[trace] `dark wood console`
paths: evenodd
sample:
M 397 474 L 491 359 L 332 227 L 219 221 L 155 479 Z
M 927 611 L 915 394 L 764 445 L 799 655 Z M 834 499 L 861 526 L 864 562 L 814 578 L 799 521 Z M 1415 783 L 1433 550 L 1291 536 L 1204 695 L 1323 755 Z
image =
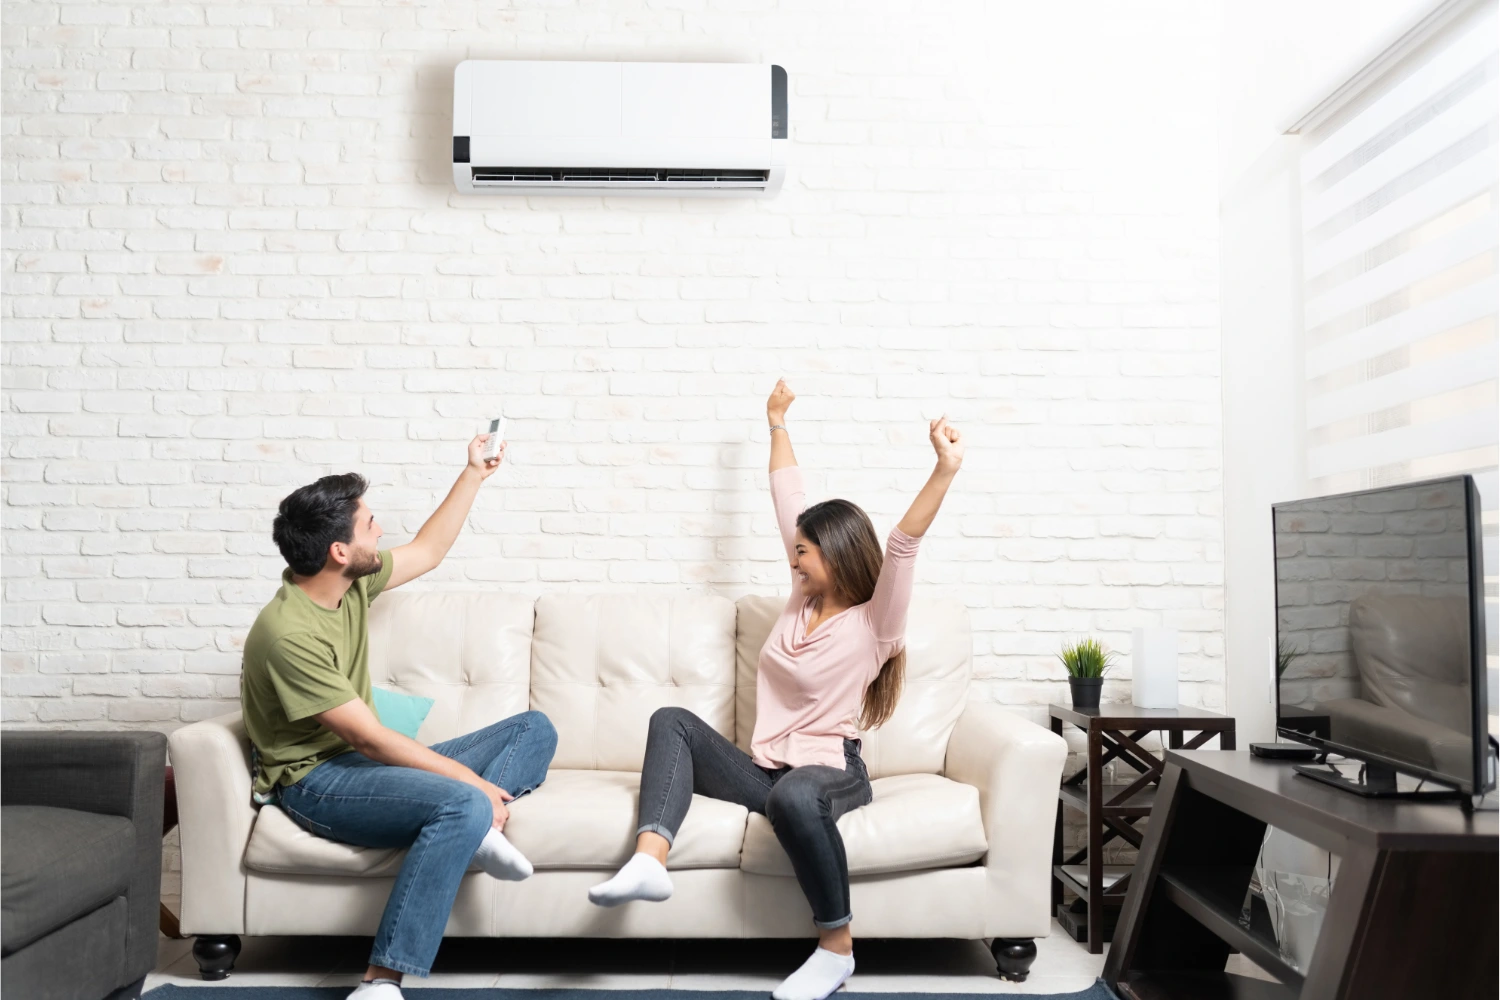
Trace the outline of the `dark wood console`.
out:
M 1368 1000 L 1421 997 L 1498 997 L 1497 888 L 1500 880 L 1500 819 L 1494 811 L 1466 813 L 1458 804 L 1366 799 L 1295 774 L 1290 762 L 1262 760 L 1242 751 L 1168 751 L 1154 808 L 1102 977 L 1126 1000 L 1293 1000 Z M 1341 861 L 1315 948 L 1304 970 L 1283 959 L 1263 909 L 1244 927 L 1238 917 L 1268 824 L 1332 852 Z M 1229 954 L 1238 951 L 1279 981 L 1272 982 L 1225 972 Z

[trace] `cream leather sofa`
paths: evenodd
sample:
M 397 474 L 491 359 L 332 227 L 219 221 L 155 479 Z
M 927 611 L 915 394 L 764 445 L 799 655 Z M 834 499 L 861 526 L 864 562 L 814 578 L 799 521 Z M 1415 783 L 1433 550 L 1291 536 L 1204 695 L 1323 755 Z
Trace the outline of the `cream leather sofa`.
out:
M 724 598 L 692 595 L 549 595 L 535 601 L 501 594 L 394 592 L 373 603 L 370 621 L 372 682 L 436 700 L 418 736 L 431 745 L 529 708 L 547 713 L 560 737 L 546 784 L 514 803 L 506 832 L 536 865 L 532 879 L 510 884 L 471 871 L 459 891 L 446 931 L 449 936 L 707 938 L 805 937 L 814 934 L 810 909 L 766 817 L 729 803 L 696 796 L 669 856 L 676 892 L 669 902 L 599 909 L 588 902 L 585 890 L 628 859 L 633 846 L 640 767 L 649 716 L 663 705 L 688 707 L 747 749 L 754 723 L 756 658 L 783 602 L 769 597 Z M 852 902 L 857 936 L 991 939 L 1002 976 L 1023 980 L 1036 951 L 1032 938 L 1050 933 L 1049 871 L 1058 788 L 1066 750 L 1062 738 L 992 703 L 968 702 L 972 643 L 966 610 L 960 604 L 916 601 L 909 616 L 907 685 L 895 716 L 863 742 L 875 799 L 840 820 L 852 877 Z M 238 712 L 178 729 L 169 739 L 182 827 L 182 932 L 199 936 L 193 951 L 206 978 L 223 978 L 238 951 L 240 935 L 373 935 L 404 851 L 347 846 L 306 834 L 278 808 L 251 805 L 248 740 Z

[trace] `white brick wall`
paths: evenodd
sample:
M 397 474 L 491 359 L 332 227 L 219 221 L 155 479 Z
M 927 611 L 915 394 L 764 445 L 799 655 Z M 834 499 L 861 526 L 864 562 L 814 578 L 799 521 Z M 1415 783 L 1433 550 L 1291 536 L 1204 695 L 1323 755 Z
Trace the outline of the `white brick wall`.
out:
M 1217 8 L 1196 2 L 1058 4 L 732 0 L 410 4 L 6 2 L 3 9 L 4 390 L 4 720 L 15 724 L 166 729 L 234 707 L 241 639 L 282 569 L 268 531 L 277 500 L 322 473 L 364 472 L 391 544 L 409 538 L 447 490 L 479 419 L 503 407 L 512 448 L 445 564 L 417 586 L 515 590 L 648 586 L 739 593 L 776 590 L 785 579 L 766 494 L 763 398 L 782 373 L 799 393 L 792 433 L 815 494 L 852 497 L 887 529 L 931 466 L 923 418 L 945 411 L 970 435 L 969 461 L 922 553 L 919 589 L 962 598 L 974 616 L 978 696 L 1024 707 L 1034 718 L 1067 693 L 1054 653 L 1063 639 L 1091 632 L 1123 649 L 1137 624 L 1180 628 L 1186 700 L 1222 708 L 1220 480 L 1215 155 Z M 790 71 L 794 166 L 784 193 L 771 202 L 457 197 L 448 167 L 452 67 L 465 57 L 775 60 Z M 1128 695 L 1124 670 L 1105 697 Z

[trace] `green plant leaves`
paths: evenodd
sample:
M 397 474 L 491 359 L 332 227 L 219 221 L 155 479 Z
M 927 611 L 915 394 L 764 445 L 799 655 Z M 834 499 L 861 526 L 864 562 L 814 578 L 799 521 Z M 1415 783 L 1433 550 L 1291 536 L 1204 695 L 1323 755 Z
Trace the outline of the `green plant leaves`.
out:
M 1096 639 L 1087 638 L 1071 644 L 1065 644 L 1058 656 L 1072 677 L 1087 678 L 1095 678 L 1102 677 L 1109 667 L 1113 665 L 1115 654 L 1107 649 Z

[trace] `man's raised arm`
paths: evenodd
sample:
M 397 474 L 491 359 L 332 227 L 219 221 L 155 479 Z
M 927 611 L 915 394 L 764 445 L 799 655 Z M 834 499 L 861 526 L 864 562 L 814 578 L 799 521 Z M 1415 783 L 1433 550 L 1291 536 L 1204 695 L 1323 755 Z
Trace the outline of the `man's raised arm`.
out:
M 505 454 L 505 443 L 501 444 L 499 456 L 487 461 L 481 455 L 489 434 L 480 434 L 469 443 L 467 464 L 444 500 L 424 524 L 410 543 L 391 549 L 393 564 L 391 576 L 384 589 L 390 590 L 425 574 L 438 565 L 447 554 L 462 528 L 481 483 L 498 469 Z

